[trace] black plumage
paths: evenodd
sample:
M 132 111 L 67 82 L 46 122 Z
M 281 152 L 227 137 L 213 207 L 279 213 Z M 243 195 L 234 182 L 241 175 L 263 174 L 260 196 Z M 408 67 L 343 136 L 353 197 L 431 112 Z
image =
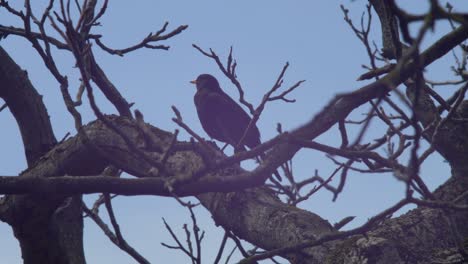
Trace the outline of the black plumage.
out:
M 196 84 L 197 90 L 194 99 L 199 119 L 205 132 L 212 138 L 229 144 L 235 148 L 244 134 L 252 118 L 231 98 L 222 90 L 216 78 L 208 74 L 203 74 L 198 76 L 196 80 L 190 82 Z M 242 145 L 236 151 L 245 149 L 244 146 L 252 148 L 260 144 L 260 132 L 254 124 L 250 129 L 244 140 Z

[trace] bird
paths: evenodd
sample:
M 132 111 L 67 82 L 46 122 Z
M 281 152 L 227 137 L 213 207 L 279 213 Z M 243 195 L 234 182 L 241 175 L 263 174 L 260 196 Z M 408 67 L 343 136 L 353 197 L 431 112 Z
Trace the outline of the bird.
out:
M 238 104 L 222 90 L 216 78 L 209 74 L 201 74 L 194 80 L 189 82 L 195 84 L 197 90 L 194 96 L 194 101 L 199 119 L 202 126 L 206 133 L 212 138 L 230 145 L 234 147 L 234 153 L 244 151 L 246 146 L 251 149 L 257 146 L 261 143 L 260 138 L 260 133 L 256 125 L 252 124 L 243 141 L 242 146 L 238 144 L 249 125 L 252 119 L 242 108 L 239 104 Z M 278 180 L 283 181 L 280 175 L 276 169 L 273 173 Z M 265 154 L 261 153 L 257 160 L 259 162 L 265 158 Z
M 212 138 L 230 145 L 234 147 L 234 152 L 244 151 L 246 145 L 250 150 L 260 144 L 260 134 L 257 127 L 254 123 L 250 128 L 243 141 L 242 145 L 238 146 L 239 141 L 241 140 L 252 119 L 239 104 L 238 104 L 222 90 L 216 78 L 209 74 L 201 74 L 194 80 L 189 82 L 195 84 L 197 90 L 194 96 L 194 101 L 200 122 L 205 132 Z

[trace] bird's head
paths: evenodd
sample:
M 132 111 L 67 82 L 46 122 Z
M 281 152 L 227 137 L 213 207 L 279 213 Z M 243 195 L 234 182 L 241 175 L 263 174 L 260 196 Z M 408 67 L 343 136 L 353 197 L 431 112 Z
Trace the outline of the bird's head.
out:
M 195 84 L 197 89 L 197 91 L 203 90 L 211 92 L 222 92 L 222 91 L 218 82 L 216 78 L 209 74 L 202 74 L 198 76 L 196 80 L 190 81 L 190 83 Z

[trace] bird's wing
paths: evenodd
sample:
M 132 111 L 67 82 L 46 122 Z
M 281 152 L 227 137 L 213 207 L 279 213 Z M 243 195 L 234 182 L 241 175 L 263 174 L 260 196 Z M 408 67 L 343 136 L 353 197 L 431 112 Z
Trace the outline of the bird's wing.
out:
M 213 117 L 220 131 L 223 135 L 227 142 L 233 146 L 237 144 L 243 135 L 251 119 L 249 115 L 232 99 L 227 94 L 211 93 L 206 98 L 207 111 L 210 111 L 211 117 Z M 256 126 L 250 129 L 244 144 L 248 145 L 250 147 L 259 143 L 259 133 Z

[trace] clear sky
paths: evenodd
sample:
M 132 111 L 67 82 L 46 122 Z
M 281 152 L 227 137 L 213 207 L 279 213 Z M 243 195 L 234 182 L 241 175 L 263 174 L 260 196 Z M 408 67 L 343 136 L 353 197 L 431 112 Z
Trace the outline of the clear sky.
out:
M 234 98 L 238 97 L 236 89 L 222 74 L 213 61 L 203 56 L 191 46 L 193 42 L 205 49 L 213 48 L 224 60 L 232 44 L 238 64 L 238 76 L 245 89 L 247 100 L 257 105 L 266 91 L 271 88 L 285 62 L 291 63 L 283 85 L 290 85 L 305 78 L 305 83 L 289 96 L 298 100 L 293 104 L 274 102 L 268 105 L 258 124 L 264 141 L 276 135 L 276 123 L 281 122 L 284 130 L 293 129 L 309 120 L 337 93 L 355 90 L 366 83 L 355 81 L 365 71 L 360 65 L 369 63 L 364 48 L 343 20 L 339 4 L 344 4 L 350 11 L 350 15 L 357 23 L 367 1 L 298 0 L 294 1 L 185 1 L 168 1 L 110 1 L 106 15 L 101 20 L 102 26 L 94 29 L 94 33 L 103 34 L 103 41 L 109 46 L 123 48 L 136 43 L 149 33 L 159 30 L 165 21 L 169 21 L 169 30 L 185 23 L 190 26 L 187 30 L 165 43 L 171 46 L 170 51 L 152 50 L 139 50 L 122 57 L 109 55 L 94 48 L 98 62 L 128 101 L 135 102 L 135 107 L 143 112 L 146 121 L 160 128 L 172 131 L 178 127 L 170 120 L 173 116 L 171 105 L 177 106 L 188 124 L 200 134 L 206 136 L 199 123 L 193 102 L 194 87 L 188 82 L 202 73 L 209 73 L 217 77 L 225 91 Z M 182 237 L 182 223 L 191 223 L 188 212 L 171 199 L 156 197 L 119 197 L 114 200 L 116 213 L 125 239 L 153 263 L 188 263 L 187 258 L 179 252 L 162 247 L 159 242 L 173 243 L 161 220 L 163 216 Z M 376 175 L 351 173 L 344 191 L 335 203 L 331 202 L 332 194 L 323 189 L 300 206 L 314 212 L 333 223 L 347 216 L 358 216 L 347 228 L 355 227 L 402 198 L 405 186 L 390 175 Z M 50 75 L 40 59 L 26 40 L 10 36 L 0 44 L 27 73 L 33 84 L 42 95 L 49 112 L 56 137 L 60 139 L 68 132 L 75 134 L 72 118 L 66 110 L 59 91 L 59 85 Z M 0 117 L 2 126 L 0 175 L 18 175 L 26 166 L 20 135 L 16 124 L 9 111 L 2 111 Z M 133 263 L 132 259 L 113 245 L 92 222 L 85 219 L 85 250 L 88 263 Z M 311 150 L 301 152 L 294 163 L 295 174 L 299 178 L 311 176 L 316 168 L 322 176 L 329 175 L 335 168 L 323 154 Z M 223 231 L 216 226 L 204 207 L 196 207 L 199 225 L 207 233 L 203 243 L 204 263 L 213 262 Z M 0 224 L 0 263 L 21 263 L 21 256 L 19 246 L 7 224 Z M 435 156 L 426 162 L 421 174 L 432 190 L 448 178 L 449 168 L 440 157 Z M 70 80 L 70 92 L 75 95 L 79 82 L 70 53 L 54 51 L 58 63 Z M 429 69 L 428 76 L 436 81 L 452 78 L 449 68 L 453 56 L 449 55 Z M 335 146 L 341 144 L 337 129 L 333 128 L 318 141 Z M 17 19 L 0 8 L 0 25 L 19 25 Z M 421 13 L 427 6 L 426 1 L 398 1 Z M 447 24 L 438 24 L 434 35 L 427 38 L 423 45 L 449 31 Z M 375 13 L 372 38 L 380 46 L 380 30 Z M 85 123 L 95 119 L 88 106 L 80 106 Z M 109 114 L 116 111 L 101 99 L 99 106 Z M 13 0 L 11 5 L 21 9 L 23 1 Z M 464 0 L 450 1 L 456 7 L 462 7 Z M 365 107 L 355 112 L 354 118 L 367 111 Z M 374 126 L 369 133 L 378 133 L 383 128 Z M 182 130 L 179 139 L 188 139 L 188 135 Z M 447 89 L 441 94 L 450 94 L 454 89 Z M 96 195 L 85 197 L 91 203 Z

